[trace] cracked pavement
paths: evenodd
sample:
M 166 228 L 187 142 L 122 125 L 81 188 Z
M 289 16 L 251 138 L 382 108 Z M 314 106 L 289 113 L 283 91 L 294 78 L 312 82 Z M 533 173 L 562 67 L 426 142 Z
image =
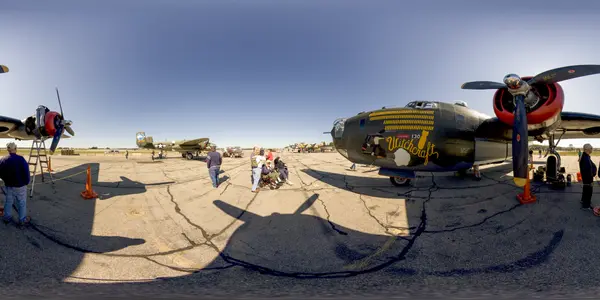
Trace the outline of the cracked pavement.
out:
M 172 158 L 150 162 L 148 157 L 94 156 L 53 157 L 56 182 L 37 185 L 34 198 L 27 203 L 34 226 L 21 230 L 11 225 L 0 225 L 1 283 L 15 293 L 99 294 L 180 295 L 284 295 L 303 296 L 387 294 L 400 295 L 465 295 L 500 292 L 504 295 L 525 292 L 570 293 L 583 289 L 591 293 L 598 270 L 594 253 L 600 239 L 596 233 L 600 219 L 578 208 L 581 187 L 577 182 L 564 190 L 554 191 L 543 185 L 533 185 L 539 201 L 534 204 L 520 206 L 514 197 L 520 190 L 511 183 L 510 163 L 482 168 L 483 180 L 475 182 L 471 176 L 461 178 L 449 173 L 421 173 L 410 187 L 393 187 L 387 177 L 378 176 L 374 167 L 357 166 L 357 171 L 348 170 L 350 163 L 336 153 L 280 154 L 288 166 L 293 184 L 255 194 L 250 192 L 250 166 L 247 152 L 244 158 L 224 158 L 220 188 L 212 188 L 204 162 Z M 88 164 L 92 167 L 93 188 L 101 197 L 96 200 L 85 200 L 78 195 L 84 189 L 85 173 Z M 563 157 L 563 164 L 571 174 L 577 171 L 576 157 Z

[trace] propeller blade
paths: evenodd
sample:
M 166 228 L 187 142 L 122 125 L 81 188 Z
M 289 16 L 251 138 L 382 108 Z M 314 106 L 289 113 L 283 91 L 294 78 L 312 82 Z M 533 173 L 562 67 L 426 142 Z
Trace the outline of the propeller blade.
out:
M 323 134 L 330 134 L 332 132 L 323 132 Z
M 514 121 L 513 129 L 512 144 L 513 166 L 513 179 L 516 185 L 522 187 L 526 185 L 528 173 L 527 165 L 528 157 L 527 153 L 528 151 L 528 141 L 527 118 L 524 102 L 524 95 L 517 95 L 515 98 Z
M 460 87 L 463 89 L 479 90 L 492 89 L 496 89 L 505 88 L 506 86 L 505 84 L 496 82 L 488 81 L 475 81 L 473 82 L 469 82 L 465 83 Z
M 57 87 L 55 88 L 59 104 L 59 105 L 61 112 L 61 117 L 62 115 L 64 119 L 64 115 L 60 99 L 58 88 Z
M 65 125 L 65 130 L 72 136 L 76 135 L 75 134 L 71 127 L 67 125 L 66 127 Z
M 537 83 L 542 83 L 546 84 L 553 83 L 576 78 L 600 73 L 600 65 L 576 65 L 572 66 L 568 66 L 554 69 L 546 71 L 535 76 L 528 81 L 529 85 Z
M 59 128 L 57 129 L 52 141 L 50 148 L 50 154 L 52 155 L 56 149 L 58 145 L 60 139 L 64 131 L 64 126 L 60 125 L 59 124 Z

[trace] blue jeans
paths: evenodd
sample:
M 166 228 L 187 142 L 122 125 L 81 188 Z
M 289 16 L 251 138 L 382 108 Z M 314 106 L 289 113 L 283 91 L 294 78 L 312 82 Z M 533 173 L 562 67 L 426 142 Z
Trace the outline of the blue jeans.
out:
M 19 221 L 22 222 L 24 221 L 27 215 L 26 205 L 27 191 L 27 186 L 21 187 L 6 187 L 6 194 L 4 208 L 4 215 L 3 219 L 7 221 L 13 220 L 11 215 L 12 211 L 12 207 L 15 200 L 17 205 L 19 217 Z
M 220 166 L 213 166 L 209 168 L 209 174 L 211 178 L 213 185 L 213 187 L 218 187 L 219 181 L 219 180 L 218 176 L 220 171 Z
M 252 191 L 255 191 L 258 187 L 259 182 L 261 178 L 262 168 L 257 167 L 253 169 L 253 177 L 254 183 L 253 181 Z

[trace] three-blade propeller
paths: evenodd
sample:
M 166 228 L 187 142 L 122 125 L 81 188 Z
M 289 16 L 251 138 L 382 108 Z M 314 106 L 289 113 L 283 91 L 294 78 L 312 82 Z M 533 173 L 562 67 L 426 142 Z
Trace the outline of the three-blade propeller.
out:
M 600 65 L 573 65 L 549 70 L 538 74 L 525 82 L 516 75 L 512 74 L 507 75 L 502 83 L 487 81 L 477 81 L 464 83 L 460 88 L 465 89 L 478 90 L 507 88 L 513 95 L 514 101 L 514 117 L 512 141 L 513 169 L 514 183 L 519 186 L 523 186 L 527 183 L 528 171 L 527 165 L 528 157 L 528 129 L 526 108 L 524 102 L 525 96 L 532 84 L 548 84 L 576 78 L 600 73 Z
M 59 93 L 58 88 L 56 88 L 56 92 L 61 112 L 61 118 L 56 118 L 55 121 L 56 132 L 53 138 L 50 148 L 50 154 L 53 154 L 57 147 L 60 139 L 62 136 L 65 130 L 72 136 L 76 135 L 75 134 L 71 127 L 73 121 L 65 120 Z

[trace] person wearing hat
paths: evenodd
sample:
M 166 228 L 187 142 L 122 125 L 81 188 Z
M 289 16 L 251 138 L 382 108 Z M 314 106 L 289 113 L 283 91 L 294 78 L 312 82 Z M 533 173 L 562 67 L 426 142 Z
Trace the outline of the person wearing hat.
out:
M 592 146 L 589 144 L 585 144 L 583 147 L 583 152 L 579 160 L 579 166 L 582 179 L 583 187 L 581 203 L 581 208 L 587 210 L 591 210 L 591 200 L 593 192 L 593 179 L 596 175 L 597 169 L 596 165 L 593 163 L 590 156 L 593 150 Z
M 8 155 L 0 159 L 0 178 L 4 181 L 5 187 L 5 201 L 3 214 L 2 218 L 5 224 L 6 224 L 12 221 L 12 208 L 14 201 L 17 204 L 19 220 L 19 224 L 22 225 L 29 223 L 30 219 L 27 215 L 26 203 L 27 191 L 27 186 L 30 181 L 30 172 L 28 162 L 21 156 L 17 154 L 17 145 L 13 142 L 9 142 L 7 146 Z

